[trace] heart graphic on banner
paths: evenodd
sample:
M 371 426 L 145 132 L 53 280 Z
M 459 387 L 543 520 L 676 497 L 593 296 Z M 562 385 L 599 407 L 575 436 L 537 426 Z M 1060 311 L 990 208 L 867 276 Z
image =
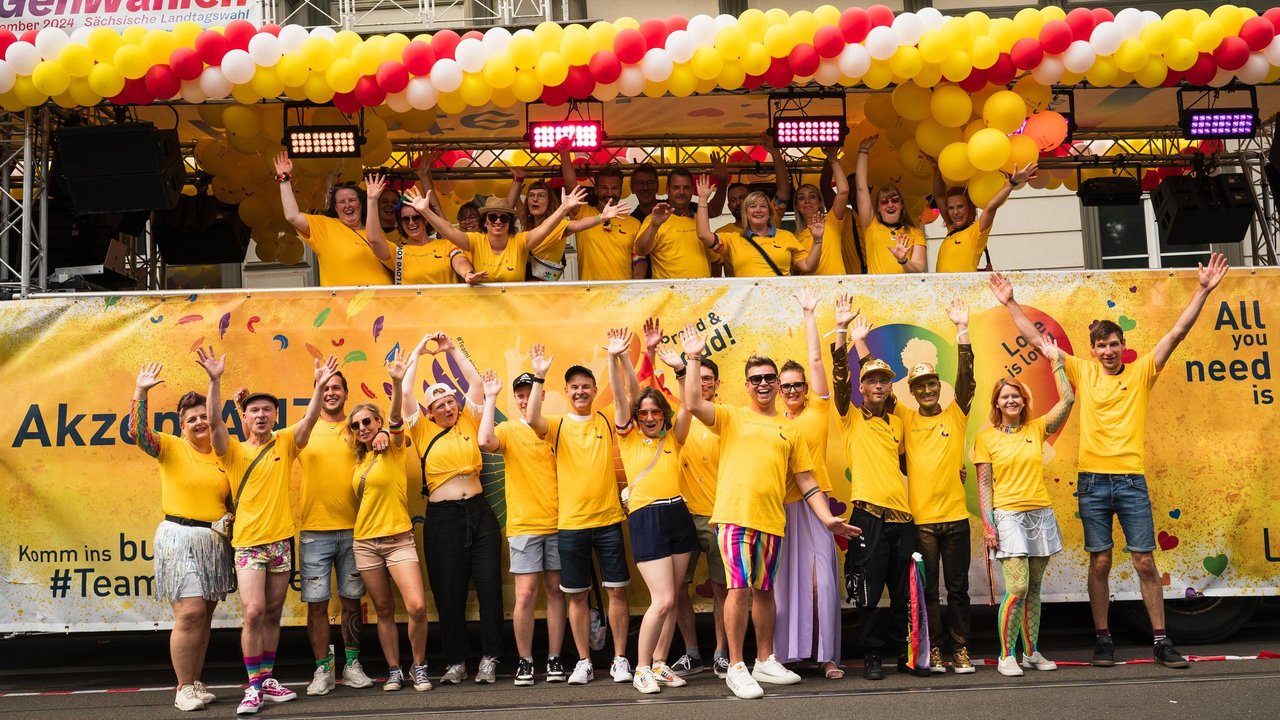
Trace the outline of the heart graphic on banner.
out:
M 1171 550 L 1177 547 L 1179 543 L 1179 538 L 1164 531 L 1160 531 L 1158 535 L 1158 543 L 1161 549 L 1165 551 Z
M 1203 565 L 1206 570 L 1212 574 L 1220 577 L 1227 567 L 1229 562 L 1226 554 L 1219 553 L 1213 556 L 1206 556 L 1203 560 Z

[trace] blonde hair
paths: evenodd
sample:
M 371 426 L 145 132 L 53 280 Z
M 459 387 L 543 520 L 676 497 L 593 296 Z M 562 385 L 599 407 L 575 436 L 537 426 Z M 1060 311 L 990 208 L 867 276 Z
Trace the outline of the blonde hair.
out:
M 902 208 L 900 215 L 900 222 L 903 226 L 914 229 L 918 229 L 917 221 L 910 212 L 904 195 L 896 184 L 888 183 L 878 188 L 876 196 L 876 206 L 873 210 L 878 221 L 883 222 L 880 218 L 879 203 L 883 198 L 888 197 L 897 196 L 900 200 Z
M 740 207 L 740 212 L 742 216 L 742 222 L 744 226 L 744 231 L 748 229 L 745 212 L 747 208 L 754 204 L 762 202 L 769 209 L 768 220 L 768 227 L 774 227 L 774 206 L 767 194 L 761 191 L 753 191 L 744 198 Z
M 362 462 L 369 449 L 357 437 L 351 426 L 357 413 L 364 411 L 368 412 L 377 419 L 380 425 L 384 425 L 384 417 L 381 410 L 377 405 L 369 403 L 362 403 L 355 406 L 348 414 L 344 433 L 348 443 L 356 453 L 358 463 Z
M 994 384 L 991 400 L 991 409 L 989 418 L 992 426 L 999 428 L 1004 425 L 1003 414 L 998 405 L 998 399 L 1003 387 L 1012 387 L 1018 390 L 1022 398 L 1024 404 L 1019 416 L 1019 425 L 1025 425 L 1030 416 L 1032 398 L 1029 390 L 1023 382 L 1007 377 L 1002 377 Z

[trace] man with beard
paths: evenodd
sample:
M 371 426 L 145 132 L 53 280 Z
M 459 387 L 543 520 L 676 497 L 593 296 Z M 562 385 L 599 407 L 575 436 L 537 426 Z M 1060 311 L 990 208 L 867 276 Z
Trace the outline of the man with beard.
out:
M 635 256 L 635 243 L 641 223 L 628 213 L 630 209 L 627 205 L 619 204 L 622 190 L 623 176 L 618 166 L 605 166 L 596 173 L 595 186 L 596 206 L 582 205 L 568 229 L 574 233 L 579 265 L 579 279 L 585 281 L 622 281 L 644 277 L 643 259 Z M 573 180 L 567 187 L 576 186 L 576 175 Z
M 653 279 L 704 278 L 711 276 L 711 259 L 698 235 L 692 202 L 694 190 L 693 176 L 688 170 L 678 168 L 671 171 L 668 178 L 668 199 L 655 205 L 642 225 L 636 243 L 636 255 L 648 257 Z
M 1025 183 L 1036 174 L 1037 164 L 1033 162 L 1022 168 L 1015 167 L 1007 182 L 993 195 L 979 215 L 966 189 L 962 187 L 947 188 L 940 171 L 935 167 L 933 185 L 934 199 L 947 227 L 948 233 L 941 243 L 934 272 L 975 272 L 987 245 L 989 235 L 998 209 L 1004 204 L 1013 190 Z
M 634 167 L 631 175 L 630 186 L 631 193 L 636 197 L 636 206 L 629 215 L 642 224 L 648 217 L 657 203 L 657 193 L 659 185 L 659 176 L 656 168 L 646 162 Z

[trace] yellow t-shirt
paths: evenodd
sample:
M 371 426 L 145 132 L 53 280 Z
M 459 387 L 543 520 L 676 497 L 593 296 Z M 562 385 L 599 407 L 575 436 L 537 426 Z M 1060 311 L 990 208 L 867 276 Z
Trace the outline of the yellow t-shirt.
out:
M 847 274 L 846 265 L 842 249 L 842 236 L 844 227 L 850 223 L 850 214 L 846 213 L 844 220 L 837 220 L 834 213 L 828 213 L 825 218 L 822 248 L 817 267 L 812 274 L 826 276 Z M 807 227 L 800 230 L 796 235 L 798 240 L 807 253 L 812 251 L 813 243 L 813 235 Z
M 362 476 L 364 480 L 364 490 L 359 502 L 359 510 L 354 527 L 353 538 L 359 540 L 387 537 L 406 532 L 412 529 L 407 503 L 407 479 L 405 474 L 404 447 L 391 443 L 383 453 L 367 453 L 364 461 L 354 468 L 352 477 L 347 481 L 353 495 L 359 492 Z
M 976 220 L 967 227 L 948 234 L 941 242 L 936 262 L 935 272 L 975 272 L 989 238 L 990 230 L 984 232 L 979 230 L 979 224 Z
M 891 252 L 890 248 L 896 247 L 899 238 L 905 235 L 909 240 L 909 247 L 922 246 L 926 245 L 924 233 L 918 228 L 903 226 L 892 228 L 885 225 L 876 217 L 865 230 L 863 234 L 864 248 L 868 274 L 898 274 L 905 273 L 904 267 Z
M 467 233 L 471 246 L 471 254 L 476 272 L 488 272 L 489 282 L 523 282 L 526 278 L 526 265 L 528 260 L 527 233 L 521 232 L 509 236 L 506 247 L 500 252 L 494 251 L 489 241 L 488 235 L 484 233 Z
M 1075 387 L 1080 420 L 1080 444 L 1078 471 L 1114 474 L 1144 474 L 1145 423 L 1150 392 L 1159 375 L 1155 367 L 1155 355 L 1150 353 L 1123 367 L 1119 375 L 1107 375 L 1098 362 L 1065 355 L 1064 365 L 1069 379 Z
M 551 230 L 543 241 L 532 250 L 533 255 L 557 265 L 561 264 L 564 258 L 567 242 L 566 232 L 568 224 L 568 219 L 561 219 L 557 226 Z M 527 232 L 519 233 L 527 238 Z
M 695 418 L 692 422 L 690 429 L 680 453 L 682 476 L 681 493 L 685 500 L 691 514 L 709 517 L 713 514 L 716 495 L 718 468 L 720 455 L 720 438 L 707 427 Z
M 526 535 L 546 535 L 557 532 L 558 509 L 555 459 L 548 443 L 539 438 L 534 430 L 521 418 L 497 424 L 495 431 L 504 460 L 505 470 L 506 530 L 507 537 Z
M 993 508 L 1017 512 L 1037 509 L 1051 506 L 1051 500 L 1043 480 L 1043 444 L 1047 436 L 1045 420 L 1042 416 L 1031 421 L 1014 433 L 1006 433 L 996 427 L 988 427 L 979 432 L 975 441 L 974 464 L 986 463 L 992 465 L 993 483 Z
M 158 460 L 160 467 L 162 512 L 166 514 L 207 522 L 218 521 L 227 511 L 227 499 L 231 491 L 226 471 L 214 453 L 201 453 L 185 440 L 167 433 L 154 432 L 159 444 Z
M 398 246 L 403 248 L 402 283 L 406 285 L 431 284 L 457 284 L 459 279 L 452 266 L 452 255 L 461 251 L 448 240 L 436 237 L 421 245 L 403 244 Z M 391 273 L 394 281 L 397 253 L 397 246 L 392 246 L 390 258 L 382 263 Z
M 356 456 L 345 435 L 345 421 L 333 422 L 320 419 L 315 424 L 306 447 L 298 455 L 302 468 L 300 529 L 304 531 L 327 531 L 352 529 L 356 521 L 357 503 L 355 495 L 350 486 L 351 473 L 356 464 Z
M 310 233 L 302 239 L 315 253 L 319 266 L 320 286 L 388 285 L 393 280 L 367 243 L 363 229 L 355 230 L 330 216 L 306 214 Z
M 724 245 L 721 255 L 732 265 L 734 277 L 772 277 L 776 275 L 774 271 L 742 233 L 719 233 L 719 237 Z M 773 235 L 756 235 L 752 237 L 784 275 L 791 275 L 794 265 L 808 257 L 808 252 L 792 232 L 775 228 Z
M 786 523 L 783 503 L 794 474 L 813 470 L 813 464 L 805 445 L 787 419 L 781 415 L 764 416 L 751 409 L 715 404 L 715 421 L 710 429 L 719 435 L 722 449 L 714 511 L 710 522 L 717 524 L 729 523 L 779 536 L 784 536 Z
M 789 420 L 804 443 L 813 462 L 813 474 L 821 489 L 830 495 L 832 487 L 828 469 L 826 464 L 831 408 L 831 398 L 823 398 L 809 392 L 805 408 L 798 417 Z M 801 499 L 799 488 L 792 483 L 789 487 L 784 503 L 790 503 Z
M 253 470 L 242 492 L 234 497 L 237 503 L 232 545 L 237 548 L 247 548 L 275 542 L 294 537 L 295 529 L 289 503 L 289 484 L 292 473 L 292 466 L 299 452 L 294 440 L 295 427 L 291 426 L 274 433 L 275 443 Z M 233 494 L 237 491 L 246 471 L 261 451 L 261 446 L 249 446 L 232 437 L 222 461 L 227 470 Z
M 847 211 L 846 218 L 843 224 L 840 237 L 841 253 L 845 261 L 845 266 L 848 274 L 863 274 L 862 264 L 859 258 L 859 237 L 855 230 L 857 219 L 852 211 Z
M 851 498 L 894 510 L 910 513 L 910 507 L 897 456 L 904 451 L 904 427 L 901 419 L 891 414 L 884 418 L 874 417 L 867 419 L 859 408 L 851 407 L 846 415 L 838 416 L 851 471 Z
M 633 425 L 625 432 L 618 435 L 620 454 L 629 482 L 628 510 L 633 513 L 657 500 L 669 499 L 681 495 L 681 476 L 680 455 L 681 445 L 670 431 L 660 438 L 650 438 Z
M 744 229 L 736 222 L 730 222 L 715 229 L 715 234 L 728 233 L 742 233 Z
M 707 249 L 697 235 L 696 222 L 693 217 L 672 215 L 657 229 L 654 242 L 649 255 L 653 279 L 705 278 L 710 276 L 710 262 Z M 640 229 L 641 234 L 653 223 L 651 218 L 646 218 Z
M 625 516 L 621 507 L 614 463 L 613 436 L 613 425 L 598 412 L 587 418 L 579 418 L 572 415 L 547 417 L 549 428 L 546 439 L 555 452 L 558 495 L 558 529 L 571 530 L 604 527 L 622 521 Z
M 584 281 L 623 281 L 632 279 L 632 264 L 634 244 L 640 230 L 640 222 L 629 216 L 619 216 L 608 222 L 607 227 L 602 224 L 576 232 L 576 241 L 580 279 Z M 595 217 L 601 213 L 594 207 L 583 207 L 578 214 L 579 219 Z
M 967 416 L 955 402 L 946 406 L 937 416 L 926 416 L 900 403 L 896 404 L 894 414 L 904 422 L 905 452 L 908 475 L 908 496 L 911 514 L 917 524 L 953 522 L 968 519 L 965 492 L 959 478 L 959 472 L 964 463 L 964 447 L 966 440 Z
M 416 415 L 408 420 L 410 438 L 419 463 L 425 452 L 425 481 L 429 493 L 433 492 L 447 481 L 458 475 L 480 475 L 483 463 L 477 438 L 481 409 L 468 401 L 460 410 L 457 422 L 450 428 L 446 430 L 422 415 Z

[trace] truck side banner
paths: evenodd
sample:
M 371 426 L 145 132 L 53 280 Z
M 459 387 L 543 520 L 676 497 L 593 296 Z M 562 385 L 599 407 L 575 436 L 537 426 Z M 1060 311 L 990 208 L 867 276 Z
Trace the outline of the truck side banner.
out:
M 918 360 L 937 363 L 949 403 L 956 370 L 955 332 L 944 307 L 954 297 L 969 303 L 978 388 L 968 428 L 969 451 L 975 434 L 988 423 L 992 382 L 1006 374 L 1029 383 L 1037 416 L 1057 401 L 1048 365 L 1017 333 L 1005 309 L 992 300 L 983 275 L 946 276 L 828 278 L 429 288 L 323 289 L 56 297 L 0 303 L 0 383 L 8 408 L 0 419 L 0 582 L 0 631 L 77 631 L 154 628 L 172 625 L 171 610 L 152 596 L 154 531 L 162 518 L 157 463 L 130 443 L 126 424 L 136 374 L 147 361 L 163 362 L 165 382 L 149 395 L 152 427 L 177 433 L 176 401 L 187 390 L 205 391 L 208 379 L 194 360 L 194 348 L 211 346 L 228 357 L 223 396 L 242 385 L 276 393 L 281 399 L 281 426 L 298 422 L 310 395 L 314 359 L 336 355 L 349 382 L 351 402 L 388 403 L 390 386 L 382 363 L 396 349 L 412 349 L 425 332 L 449 332 L 481 370 L 494 368 L 506 383 L 526 369 L 529 346 L 543 342 L 555 360 L 547 385 L 547 413 L 565 412 L 560 373 L 572 364 L 585 364 L 606 384 L 606 330 L 624 324 L 638 332 L 645 317 L 658 317 L 669 335 L 689 321 L 709 337 L 708 352 L 722 369 L 721 401 L 746 402 L 743 362 L 752 353 L 805 362 L 804 333 L 793 292 L 806 284 L 820 292 L 819 323 L 824 334 L 833 328 L 832 299 L 845 291 L 875 326 L 868 344 L 895 369 L 897 398 L 914 403 L 905 385 L 906 368 Z M 1166 597 L 1276 594 L 1280 570 L 1280 466 L 1271 455 L 1279 436 L 1269 331 L 1280 326 L 1280 271 L 1233 271 L 1211 297 L 1198 323 L 1168 362 L 1153 392 L 1147 420 L 1146 467 Z M 1029 316 L 1066 351 L 1088 358 L 1090 324 L 1112 318 L 1126 331 L 1128 361 L 1151 350 L 1173 325 L 1198 286 L 1194 271 L 1017 273 L 1011 277 Z M 1086 560 L 1075 497 L 1079 420 L 1073 417 L 1046 450 L 1045 477 L 1067 548 L 1049 563 L 1045 600 L 1086 600 Z M 966 484 L 974 539 L 971 593 L 977 603 L 989 596 L 977 509 L 976 473 L 970 465 Z M 833 428 L 828 461 L 835 484 L 832 509 L 849 512 L 848 460 Z M 1113 590 L 1120 599 L 1139 597 L 1118 526 Z M 418 380 L 462 385 L 459 374 L 442 355 L 425 356 Z M 485 475 L 490 499 L 505 522 L 500 459 L 489 457 Z M 296 578 L 284 615 L 290 625 L 306 623 Z M 238 625 L 241 606 L 234 595 L 218 609 L 217 625 Z M 416 468 L 410 478 L 411 515 L 425 521 Z M 706 610 L 711 596 L 700 565 L 692 591 Z M 644 587 L 635 574 L 630 601 L 636 611 L 648 606 Z M 228 399 L 221 411 L 237 435 L 241 425 Z M 517 410 L 505 391 L 498 405 L 503 419 Z M 655 380 L 674 390 L 672 372 L 662 369 Z M 611 403 L 609 387 L 601 387 L 597 409 Z

